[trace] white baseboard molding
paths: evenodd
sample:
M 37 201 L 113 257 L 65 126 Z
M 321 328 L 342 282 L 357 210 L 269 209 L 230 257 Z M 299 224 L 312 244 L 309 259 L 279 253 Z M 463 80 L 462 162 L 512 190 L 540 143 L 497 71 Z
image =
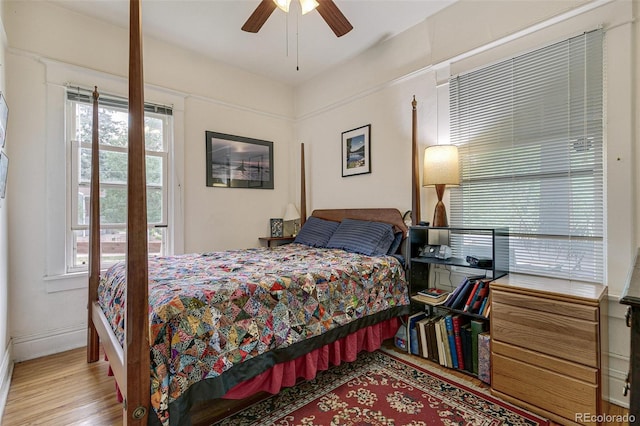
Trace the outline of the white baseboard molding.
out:
M 52 330 L 48 330 L 41 333 L 13 337 L 13 358 L 15 362 L 19 362 L 28 360 L 86 346 L 86 337 L 87 333 L 86 326 L 80 325 L 78 326 Z
M 2 419 L 7 400 L 8 395 L 10 387 L 11 379 L 13 370 L 12 349 L 12 341 L 10 340 L 4 353 L 0 361 L 0 420 Z

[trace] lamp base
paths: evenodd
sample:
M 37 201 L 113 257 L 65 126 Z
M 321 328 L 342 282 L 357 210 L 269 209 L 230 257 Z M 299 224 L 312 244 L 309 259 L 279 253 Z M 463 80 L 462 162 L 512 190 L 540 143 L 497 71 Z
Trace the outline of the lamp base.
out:
M 442 202 L 442 198 L 444 194 L 445 186 L 444 184 L 436 184 L 435 187 L 438 201 L 435 207 L 433 220 L 432 225 L 434 227 L 448 227 L 448 223 L 446 209 L 444 203 Z
M 432 225 L 434 227 L 448 227 L 448 223 L 446 210 L 445 206 L 443 202 L 439 201 L 436 205 Z

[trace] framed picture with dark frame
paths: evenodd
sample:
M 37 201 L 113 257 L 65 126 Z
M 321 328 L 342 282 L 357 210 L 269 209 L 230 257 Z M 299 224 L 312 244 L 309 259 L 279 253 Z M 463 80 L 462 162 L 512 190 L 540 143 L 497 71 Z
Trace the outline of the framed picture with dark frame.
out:
M 274 189 L 273 156 L 273 142 L 245 137 L 232 135 L 210 131 L 206 131 L 206 185 L 210 187 L 243 188 Z
M 270 221 L 270 236 L 273 237 L 283 237 L 283 234 L 284 222 L 282 218 L 271 218 Z
M 371 124 L 347 131 L 342 133 L 342 147 L 341 151 L 342 165 L 342 177 L 371 173 L 371 155 L 370 150 Z
M 5 146 L 6 136 L 6 132 L 8 120 L 8 106 L 2 92 L 0 92 L 0 148 L 3 148 Z

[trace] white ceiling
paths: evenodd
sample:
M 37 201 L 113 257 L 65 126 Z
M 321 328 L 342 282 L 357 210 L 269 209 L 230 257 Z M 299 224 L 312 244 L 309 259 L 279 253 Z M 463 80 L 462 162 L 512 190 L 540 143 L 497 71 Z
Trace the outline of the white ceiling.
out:
M 241 27 L 261 0 L 143 0 L 142 7 L 143 31 L 146 35 L 184 47 L 222 62 L 296 86 L 308 79 L 355 56 L 378 43 L 402 32 L 457 0 L 333 0 L 354 27 L 352 31 L 338 39 L 316 10 L 301 16 L 297 0 L 292 2 L 289 14 L 276 9 L 259 32 L 255 34 L 242 31 Z M 128 0 L 48 0 L 67 8 L 128 28 Z

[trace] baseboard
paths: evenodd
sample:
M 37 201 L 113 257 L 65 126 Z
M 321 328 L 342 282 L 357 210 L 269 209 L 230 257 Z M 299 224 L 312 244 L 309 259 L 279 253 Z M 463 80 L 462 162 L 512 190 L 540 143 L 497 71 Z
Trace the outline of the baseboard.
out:
M 86 325 L 53 330 L 48 330 L 40 333 L 23 336 L 17 336 L 13 338 L 13 358 L 15 362 L 19 362 L 28 360 L 86 346 Z
M 2 419 L 7 400 L 8 395 L 10 387 L 11 379 L 13 370 L 12 349 L 12 341 L 10 340 L 4 353 L 2 358 L 0 360 L 0 420 Z

